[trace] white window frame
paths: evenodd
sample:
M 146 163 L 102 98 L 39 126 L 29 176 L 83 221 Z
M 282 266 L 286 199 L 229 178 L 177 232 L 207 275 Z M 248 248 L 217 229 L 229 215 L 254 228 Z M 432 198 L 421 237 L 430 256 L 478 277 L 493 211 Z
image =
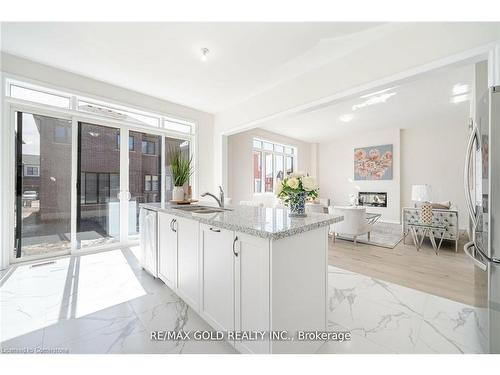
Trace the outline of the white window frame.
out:
M 273 182 L 273 194 L 276 190 L 277 179 L 276 176 L 276 156 L 283 156 L 283 165 L 284 175 L 286 175 L 286 157 L 291 157 L 293 161 L 293 172 L 298 170 L 297 160 L 298 148 L 295 146 L 289 145 L 279 142 L 273 141 L 258 137 L 254 137 L 252 140 L 252 178 L 253 192 L 258 194 L 261 193 L 272 193 L 265 191 L 265 175 L 266 171 L 265 164 L 265 154 L 272 154 Z M 260 152 L 261 156 L 260 158 L 261 164 L 261 192 L 255 192 L 255 183 L 253 177 L 253 171 L 254 167 L 253 162 L 253 152 Z M 263 148 L 263 146 L 259 148 L 254 146 L 254 141 L 260 141 L 262 145 L 264 141 L 273 145 L 273 150 L 267 150 Z M 283 147 L 283 152 L 279 152 L 275 151 L 277 145 Z M 293 154 L 285 153 L 285 148 L 291 148 L 293 151 Z
M 70 251 L 60 251 L 38 256 L 28 256 L 18 259 L 14 257 L 14 215 L 8 215 L 2 224 L 1 232 L 8 235 L 2 236 L 1 247 L 3 251 L 1 255 L 3 260 L 10 264 L 34 261 L 39 259 L 77 253 L 78 254 L 109 250 L 132 244 L 137 244 L 138 236 L 129 236 L 127 231 L 123 230 L 128 224 L 122 224 L 128 220 L 128 204 L 124 203 L 121 207 L 120 223 L 122 230 L 119 242 L 76 250 L 76 221 L 77 141 L 77 128 L 80 121 L 102 126 L 119 127 L 121 136 L 121 147 L 126 150 L 121 158 L 120 163 L 128 170 L 128 139 L 129 131 L 142 132 L 161 136 L 161 182 L 160 187 L 161 203 L 165 201 L 166 172 L 165 159 L 165 137 L 190 141 L 190 155 L 193 159 L 195 172 L 192 177 L 191 184 L 195 195 L 198 191 L 198 140 L 197 123 L 194 119 L 190 119 L 168 113 L 152 113 L 142 108 L 123 104 L 105 98 L 101 98 L 71 90 L 66 90 L 27 78 L 0 72 L 2 85 L 3 123 L 9 126 L 2 126 L 0 130 L 2 151 L 0 162 L 2 169 L 9 175 L 15 175 L 14 151 L 15 147 L 14 130 L 15 112 L 22 112 L 43 115 L 72 121 L 72 143 L 71 224 L 71 232 L 72 244 Z M 93 100 L 119 109 L 123 108 L 137 113 L 158 116 L 160 127 L 155 127 L 139 122 L 122 120 L 85 111 L 79 111 L 77 107 L 78 99 Z M 11 84 L 51 94 L 70 97 L 70 108 L 64 108 L 10 97 L 10 88 Z M 0 187 L 2 206 L 10 212 L 14 212 L 15 182 Z M 175 131 L 164 127 L 164 120 L 177 122 L 191 127 L 189 133 Z M 128 191 L 128 173 L 121 173 L 120 186 L 126 186 Z

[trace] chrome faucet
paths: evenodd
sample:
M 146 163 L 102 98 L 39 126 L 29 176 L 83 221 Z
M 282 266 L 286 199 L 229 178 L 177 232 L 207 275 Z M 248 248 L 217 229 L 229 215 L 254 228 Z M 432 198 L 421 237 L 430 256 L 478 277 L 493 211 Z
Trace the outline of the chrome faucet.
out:
M 209 192 L 204 192 L 206 193 L 201 194 L 201 197 L 210 196 L 214 198 L 217 202 L 220 208 L 224 208 L 224 192 L 221 186 L 219 186 L 220 193 L 219 194 L 219 198 L 217 197 L 213 194 Z

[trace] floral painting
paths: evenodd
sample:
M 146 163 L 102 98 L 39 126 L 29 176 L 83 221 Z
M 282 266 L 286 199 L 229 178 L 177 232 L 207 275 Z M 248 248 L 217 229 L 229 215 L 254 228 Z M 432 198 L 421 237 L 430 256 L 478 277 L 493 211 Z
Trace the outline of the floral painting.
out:
M 393 144 L 388 145 L 383 145 L 370 147 L 358 148 L 354 150 L 354 180 L 392 180 L 393 176 Z

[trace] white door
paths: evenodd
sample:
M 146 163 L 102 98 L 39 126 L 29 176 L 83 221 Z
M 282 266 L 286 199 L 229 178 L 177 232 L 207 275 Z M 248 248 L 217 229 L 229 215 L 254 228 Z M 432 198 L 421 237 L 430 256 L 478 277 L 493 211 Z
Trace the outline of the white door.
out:
M 159 242 L 158 252 L 159 250 L 159 268 L 158 272 L 160 279 L 164 281 L 171 289 L 175 289 L 177 286 L 177 233 L 177 218 L 172 215 L 160 212 L 158 215 L 159 230 L 158 234 Z
M 240 233 L 236 233 L 237 240 L 235 245 L 235 251 L 238 255 L 235 258 L 235 329 L 238 331 L 269 331 L 270 327 L 270 307 L 269 303 L 270 295 L 270 282 L 269 241 L 265 239 L 255 237 Z M 242 341 L 234 343 L 236 347 L 240 352 L 257 353 L 269 353 L 270 347 L 268 339 L 256 341 Z
M 202 262 L 202 293 L 200 313 L 215 328 L 219 330 L 234 331 L 234 258 L 233 247 L 235 240 L 233 231 L 226 230 L 203 224 L 200 227 L 200 243 Z
M 177 259 L 177 292 L 181 298 L 185 300 L 194 310 L 199 311 L 199 297 L 200 293 L 199 276 L 199 265 L 200 259 L 199 252 L 198 239 L 199 223 L 193 220 L 177 217 L 177 242 L 178 246 Z

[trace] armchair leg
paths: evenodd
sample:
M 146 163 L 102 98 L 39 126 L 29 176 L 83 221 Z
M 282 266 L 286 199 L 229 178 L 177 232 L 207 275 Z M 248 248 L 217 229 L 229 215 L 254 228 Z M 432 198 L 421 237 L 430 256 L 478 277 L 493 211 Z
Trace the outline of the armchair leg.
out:
M 455 241 L 455 251 L 457 254 L 458 250 L 458 237 Z
M 372 232 L 368 232 L 367 236 L 369 241 L 370 241 L 371 233 Z
M 354 236 L 354 246 L 357 246 L 357 236 Z

